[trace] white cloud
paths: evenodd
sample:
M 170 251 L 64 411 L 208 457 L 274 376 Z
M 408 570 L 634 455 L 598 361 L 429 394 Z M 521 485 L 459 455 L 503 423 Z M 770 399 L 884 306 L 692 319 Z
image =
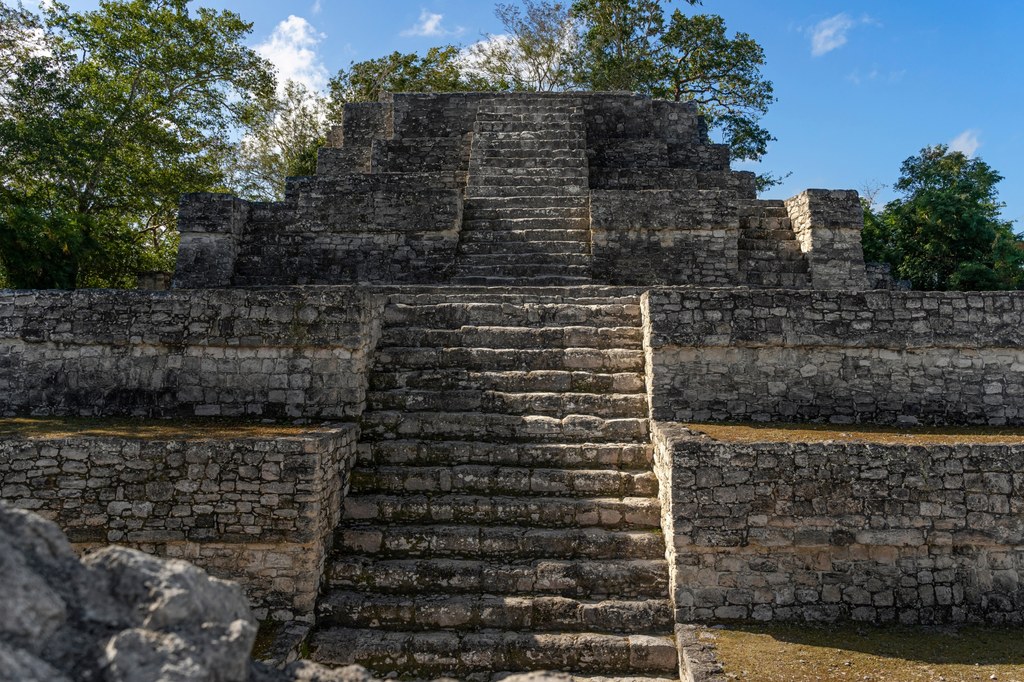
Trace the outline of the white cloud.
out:
M 804 30 L 810 34 L 812 55 L 816 57 L 822 56 L 845 45 L 848 41 L 848 35 L 851 30 L 861 25 L 870 25 L 881 26 L 880 22 L 865 14 L 857 20 L 845 12 L 821 21 L 812 27 Z
M 444 15 L 430 12 L 424 9 L 421 12 L 419 20 L 415 25 L 401 32 L 401 35 L 407 37 L 440 37 L 457 35 L 461 35 L 466 30 L 462 27 L 457 27 L 451 31 L 442 25 Z
M 859 23 L 844 12 L 817 23 L 810 31 L 811 37 L 812 55 L 816 57 L 821 56 L 841 47 L 848 42 L 847 33 Z
M 322 10 L 322 0 L 315 0 L 315 1 L 310 10 L 311 14 L 316 15 L 320 14 Z
M 950 151 L 958 151 L 963 153 L 968 157 L 973 157 L 979 148 L 982 146 L 979 137 L 980 131 L 973 129 L 967 129 L 955 138 L 949 144 Z
M 289 80 L 301 83 L 311 89 L 318 90 L 325 86 L 328 78 L 328 73 L 317 51 L 318 44 L 325 38 L 324 34 L 316 30 L 306 19 L 291 14 L 287 19 L 280 22 L 267 40 L 256 46 L 256 51 L 275 65 L 278 71 L 279 87 Z

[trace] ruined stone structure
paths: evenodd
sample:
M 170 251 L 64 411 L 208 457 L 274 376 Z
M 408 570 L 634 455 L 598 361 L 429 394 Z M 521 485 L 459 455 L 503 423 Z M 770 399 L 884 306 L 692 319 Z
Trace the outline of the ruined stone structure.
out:
M 173 439 L 139 445 L 106 437 L 0 442 L 0 495 L 59 521 L 80 545 L 118 540 L 191 560 L 244 583 L 263 617 L 313 622 L 307 645 L 313 659 L 332 664 L 359 662 L 379 673 L 488 679 L 494 671 L 557 669 L 594 679 L 678 679 L 683 661 L 672 634 L 677 623 L 732 618 L 1006 623 L 1024 620 L 1024 446 L 903 449 L 790 444 L 732 445 L 697 436 L 682 423 L 731 420 L 1024 425 L 1024 296 L 871 290 L 860 246 L 861 211 L 855 192 L 811 190 L 785 202 L 756 199 L 752 174 L 730 171 L 727 149 L 711 143 L 693 106 L 608 93 L 544 95 L 393 95 L 376 104 L 349 105 L 313 177 L 290 179 L 285 202 L 264 205 L 218 195 L 190 195 L 183 200 L 176 289 L 166 292 L 5 292 L 0 295 L 0 412 L 6 414 L 307 419 L 309 434 L 234 440 Z

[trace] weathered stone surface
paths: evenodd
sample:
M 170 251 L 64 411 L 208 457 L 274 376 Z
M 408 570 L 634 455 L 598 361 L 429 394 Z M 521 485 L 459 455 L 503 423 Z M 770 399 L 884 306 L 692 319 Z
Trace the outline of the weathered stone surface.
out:
M 365 388 L 365 367 L 378 333 L 384 297 L 368 290 L 340 286 L 332 289 L 222 290 L 155 292 L 101 290 L 0 292 L 0 415 L 43 414 L 98 416 L 213 416 L 299 418 L 345 418 L 361 413 Z
M 186 195 L 178 224 L 182 234 L 175 285 L 182 288 L 363 282 L 555 285 L 596 281 L 618 284 L 671 284 L 865 288 L 867 283 L 859 250 L 862 219 L 855 193 L 811 191 L 782 204 L 755 199 L 755 174 L 730 170 L 728 147 L 709 141 L 706 125 L 692 103 L 665 102 L 623 93 L 405 93 L 385 96 L 381 102 L 346 105 L 343 120 L 319 155 L 317 176 L 289 179 L 284 203 L 254 203 L 223 195 Z M 753 250 L 742 245 L 740 217 L 781 209 L 784 221 Z
M 741 619 L 828 621 L 846 619 L 914 624 L 960 622 L 1021 623 L 1024 616 L 1024 476 L 1024 445 L 903 446 L 853 443 L 724 443 L 697 436 L 677 424 L 659 423 L 655 429 L 657 472 L 662 484 L 666 531 L 677 617 L 681 622 Z
M 0 502 L 0 554 L 14 570 L 3 574 L 15 582 L 19 602 L 4 605 L 18 610 L 5 612 L 5 621 L 16 624 L 0 632 L 0 658 L 7 663 L 3 674 L 19 671 L 11 679 L 91 679 L 129 682 L 185 680 L 219 682 L 246 681 L 249 676 L 249 654 L 257 629 L 239 585 L 215 579 L 183 561 L 166 562 L 124 547 L 101 550 L 80 563 L 55 524 Z M 33 599 L 42 606 L 30 607 Z
M 0 437 L 0 496 L 9 503 L 33 510 L 60 524 L 79 550 L 109 543 L 124 544 L 165 557 L 191 560 L 215 575 L 239 580 L 245 587 L 261 619 L 310 620 L 331 534 L 339 518 L 342 491 L 348 488 L 348 476 L 356 457 L 357 426 L 350 424 L 278 437 L 209 438 L 131 439 L 112 437 L 76 437 L 47 439 Z M 25 606 L 35 611 L 30 621 L 42 627 L 44 611 L 58 624 L 63 613 L 60 601 L 46 598 L 32 586 L 30 592 L 41 596 Z M 19 581 L 0 594 L 0 609 L 6 601 L 14 614 L 21 613 Z M 18 616 L 0 624 L 0 629 L 18 627 Z M 33 577 L 10 566 L 5 568 L 29 581 Z M 0 556 L 0 566 L 16 559 Z
M 643 299 L 650 328 L 652 411 L 657 419 L 685 421 L 753 420 L 1006 425 L 1024 423 L 1024 295 L 1004 292 L 788 291 L 652 289 Z

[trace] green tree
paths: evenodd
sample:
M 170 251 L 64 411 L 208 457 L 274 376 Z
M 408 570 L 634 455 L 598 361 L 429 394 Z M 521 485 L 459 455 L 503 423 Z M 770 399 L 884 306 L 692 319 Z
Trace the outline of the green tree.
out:
M 4 84 L 4 104 L 0 126 L 0 176 L 4 190 L 0 198 L 0 257 L 14 286 L 132 286 L 139 270 L 171 267 L 175 246 L 174 221 L 180 193 L 220 188 L 224 179 L 224 156 L 231 150 L 230 131 L 253 117 L 258 96 L 273 91 L 274 83 L 268 64 L 241 43 L 252 27 L 233 13 L 202 9 L 190 12 L 187 0 L 101 0 L 98 10 L 78 13 L 58 1 L 42 13 L 44 47 L 20 58 Z M 50 265 L 35 279 L 22 272 L 22 265 L 40 261 Z M 45 239 L 29 238 L 34 234 L 47 234 Z
M 523 0 L 521 5 L 497 3 L 495 13 L 505 29 L 501 35 L 487 35 L 485 39 L 468 48 L 469 72 L 479 74 L 495 89 L 502 90 L 547 92 L 563 90 L 571 87 L 575 80 L 573 70 L 579 38 L 577 24 L 567 4 L 533 0 Z
M 289 80 L 284 85 L 282 93 L 275 95 L 261 107 L 262 111 L 240 142 L 234 159 L 232 190 L 241 197 L 257 200 L 280 200 L 284 197 L 285 180 L 288 176 L 315 175 L 318 149 L 325 144 L 330 125 L 328 118 L 328 103 L 325 96 L 309 89 L 301 83 Z
M 702 14 L 688 15 L 677 8 L 666 21 L 663 0 L 575 0 L 572 10 L 584 25 L 576 72 L 579 84 L 589 89 L 633 91 L 673 100 L 695 102 L 711 128 L 720 132 L 734 159 L 758 160 L 766 153 L 768 144 L 773 138 L 759 122 L 775 99 L 772 83 L 760 73 L 766 59 L 762 47 L 746 33 L 738 33 L 729 38 L 724 21 L 720 16 Z M 761 186 L 768 186 L 778 181 L 773 177 L 761 177 Z M 690 5 L 701 4 L 696 0 L 685 0 Z
M 572 6 L 572 13 L 584 24 L 576 71 L 579 84 L 594 90 L 618 90 L 651 93 L 662 79 L 661 67 L 659 63 L 660 39 L 666 27 L 662 3 L 657 0 L 576 0 Z
M 703 14 L 688 16 L 676 9 L 662 38 L 662 68 L 667 77 L 654 88 L 654 95 L 678 101 L 691 101 L 696 103 L 705 117 L 710 128 L 720 128 L 735 159 L 759 159 L 766 153 L 768 143 L 774 138 L 758 123 L 774 101 L 773 84 L 762 76 L 760 69 L 766 64 L 762 47 L 746 33 L 738 33 L 731 38 L 727 34 L 724 20 L 721 16 Z
M 388 92 L 453 92 L 487 90 L 491 87 L 484 78 L 465 72 L 459 48 L 450 45 L 430 48 L 425 55 L 395 52 L 387 56 L 355 63 L 346 70 L 341 70 L 328 84 L 333 111 L 345 102 L 377 102 L 382 94 Z
M 863 243 L 866 259 L 890 264 L 897 277 L 910 280 L 917 290 L 966 290 L 1017 289 L 1024 285 L 1024 244 L 1012 229 L 1012 224 L 1000 218 L 1001 207 L 996 186 L 1003 178 L 981 159 L 972 159 L 943 145 L 925 148 L 902 163 L 901 175 L 894 188 L 902 195 L 887 204 L 881 213 L 866 212 Z

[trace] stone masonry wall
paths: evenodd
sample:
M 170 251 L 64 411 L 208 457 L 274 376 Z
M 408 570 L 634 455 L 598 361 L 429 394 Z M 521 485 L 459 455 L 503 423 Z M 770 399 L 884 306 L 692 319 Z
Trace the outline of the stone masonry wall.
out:
M 260 618 L 310 620 L 353 459 L 358 427 L 350 424 L 323 431 L 267 437 L 164 439 L 149 440 L 108 437 L 81 437 L 30 439 L 8 436 L 0 438 L 0 498 L 18 507 L 32 510 L 58 523 L 78 549 L 83 550 L 112 543 L 129 546 L 161 556 L 191 560 L 217 576 L 240 581 L 246 589 Z
M 809 262 L 813 289 L 846 289 L 861 290 L 869 288 L 865 267 L 861 237 L 863 226 L 863 211 L 857 191 L 832 190 L 807 190 L 785 202 L 797 238 Z
M 870 444 L 796 443 L 731 444 L 695 437 L 679 424 L 657 423 L 654 428 L 656 467 L 663 492 L 663 524 L 669 543 L 673 596 L 679 622 L 732 619 L 833 621 L 839 619 L 906 623 L 1024 623 L 1024 445 L 900 446 Z
M 591 221 L 594 277 L 599 280 L 617 284 L 699 284 L 709 286 L 735 284 L 737 277 L 738 206 L 731 193 L 718 190 L 594 190 L 591 199 Z
M 355 418 L 362 412 L 366 388 L 366 366 L 379 334 L 383 295 L 348 287 L 154 292 L 96 290 L 0 292 L 0 414 L 114 416 L 227 416 Z
M 653 417 L 669 421 L 743 420 L 902 423 L 1024 424 L 1024 294 L 1000 292 L 975 293 L 878 291 L 867 292 L 654 289 L 643 298 Z

